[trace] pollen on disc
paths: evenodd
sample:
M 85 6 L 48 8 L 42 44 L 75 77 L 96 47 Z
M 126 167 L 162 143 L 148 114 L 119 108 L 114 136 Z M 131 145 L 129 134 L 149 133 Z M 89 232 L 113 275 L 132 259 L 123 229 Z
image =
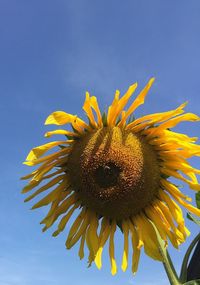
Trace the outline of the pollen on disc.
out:
M 123 131 L 118 127 L 111 128 L 105 127 L 96 131 L 87 134 L 75 143 L 68 160 L 67 166 L 69 175 L 73 188 L 78 194 L 83 204 L 96 212 L 100 215 L 120 220 L 136 214 L 152 201 L 158 191 L 160 175 L 158 162 L 156 152 L 146 143 L 144 138 L 127 131 Z

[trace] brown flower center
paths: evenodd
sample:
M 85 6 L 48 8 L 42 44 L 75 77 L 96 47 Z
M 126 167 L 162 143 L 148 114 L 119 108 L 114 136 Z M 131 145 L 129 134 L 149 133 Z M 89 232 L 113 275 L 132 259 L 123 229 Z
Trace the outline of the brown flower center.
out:
M 100 165 L 96 170 L 94 173 L 94 177 L 97 184 L 102 188 L 114 187 L 117 183 L 120 176 L 120 173 L 122 170 L 112 162 L 109 162 L 104 165 Z
M 121 129 L 117 127 L 112 128 L 104 128 L 87 134 L 75 143 L 67 162 L 69 175 L 73 188 L 78 194 L 83 204 L 100 215 L 120 220 L 136 214 L 149 204 L 153 199 L 158 191 L 160 178 L 159 169 L 156 153 L 143 137 Z

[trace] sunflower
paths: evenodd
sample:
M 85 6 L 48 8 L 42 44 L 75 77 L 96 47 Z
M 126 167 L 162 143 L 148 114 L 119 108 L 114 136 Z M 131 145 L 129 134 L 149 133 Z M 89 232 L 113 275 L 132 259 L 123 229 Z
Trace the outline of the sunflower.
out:
M 96 97 L 92 96 L 87 92 L 83 108 L 88 119 L 88 124 L 77 116 L 60 111 L 52 113 L 46 120 L 45 125 L 51 124 L 60 126 L 68 124 L 72 129 L 57 129 L 46 133 L 45 137 L 49 138 L 54 135 L 64 135 L 64 139 L 47 143 L 32 149 L 28 155 L 24 164 L 31 166 L 40 165 L 37 169 L 21 179 L 30 179 L 29 183 L 23 188 L 22 192 L 27 193 L 39 186 L 25 201 L 31 200 L 42 193 L 41 199 L 34 204 L 33 209 L 49 205 L 49 210 L 46 216 L 41 222 L 44 226 L 43 231 L 47 230 L 57 221 L 57 228 L 53 233 L 54 238 L 65 229 L 67 222 L 72 218 L 71 225 L 66 241 L 66 248 L 69 249 L 79 242 L 79 255 L 81 260 L 84 256 L 84 247 L 88 248 L 88 261 L 89 267 L 94 261 L 99 270 L 102 266 L 102 253 L 107 242 L 112 274 L 116 274 L 117 270 L 114 241 L 116 230 L 120 229 L 123 235 L 123 247 L 121 267 L 123 271 L 127 270 L 130 247 L 132 252 L 132 273 L 137 271 L 142 246 L 147 255 L 156 260 L 162 261 L 156 230 L 167 247 L 169 240 L 176 249 L 190 233 L 185 225 L 181 205 L 195 215 L 200 216 L 200 210 L 190 204 L 191 198 L 182 193 L 179 188 L 170 178 L 185 182 L 192 190 L 199 191 L 200 187 L 196 176 L 200 171 L 189 164 L 188 159 L 194 156 L 200 156 L 200 146 L 195 144 L 197 138 L 170 130 L 182 121 L 199 121 L 199 117 L 192 113 L 184 113 L 185 103 L 173 110 L 165 112 L 151 114 L 135 119 L 132 115 L 138 107 L 143 104 L 146 96 L 154 81 L 152 77 L 144 88 L 126 110 L 123 110 L 137 87 L 137 83 L 130 86 L 125 94 L 120 99 L 120 92 L 116 91 L 113 102 L 109 107 L 107 113 L 101 114 Z M 56 147 L 56 152 L 51 150 Z

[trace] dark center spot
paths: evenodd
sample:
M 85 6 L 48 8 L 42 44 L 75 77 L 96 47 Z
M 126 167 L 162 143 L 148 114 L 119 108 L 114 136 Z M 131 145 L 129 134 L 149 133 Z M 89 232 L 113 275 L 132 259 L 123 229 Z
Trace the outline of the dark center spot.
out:
M 106 188 L 114 186 L 117 184 L 119 175 L 121 171 L 120 168 L 113 163 L 111 162 L 110 162 L 106 164 L 98 167 L 95 171 L 95 173 L 94 175 L 96 183 L 102 188 Z

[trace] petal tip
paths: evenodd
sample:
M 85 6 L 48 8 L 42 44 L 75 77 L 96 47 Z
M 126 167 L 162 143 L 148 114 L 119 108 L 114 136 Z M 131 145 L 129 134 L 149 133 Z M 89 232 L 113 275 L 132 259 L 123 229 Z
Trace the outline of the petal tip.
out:
M 150 85 L 152 85 L 154 82 L 156 78 L 155 77 L 151 77 L 148 83 Z
M 111 271 L 112 276 L 116 275 L 117 271 L 116 269 Z
M 49 125 L 51 123 L 49 122 L 51 119 L 51 115 L 49 115 L 46 119 L 44 123 L 44 125 Z

